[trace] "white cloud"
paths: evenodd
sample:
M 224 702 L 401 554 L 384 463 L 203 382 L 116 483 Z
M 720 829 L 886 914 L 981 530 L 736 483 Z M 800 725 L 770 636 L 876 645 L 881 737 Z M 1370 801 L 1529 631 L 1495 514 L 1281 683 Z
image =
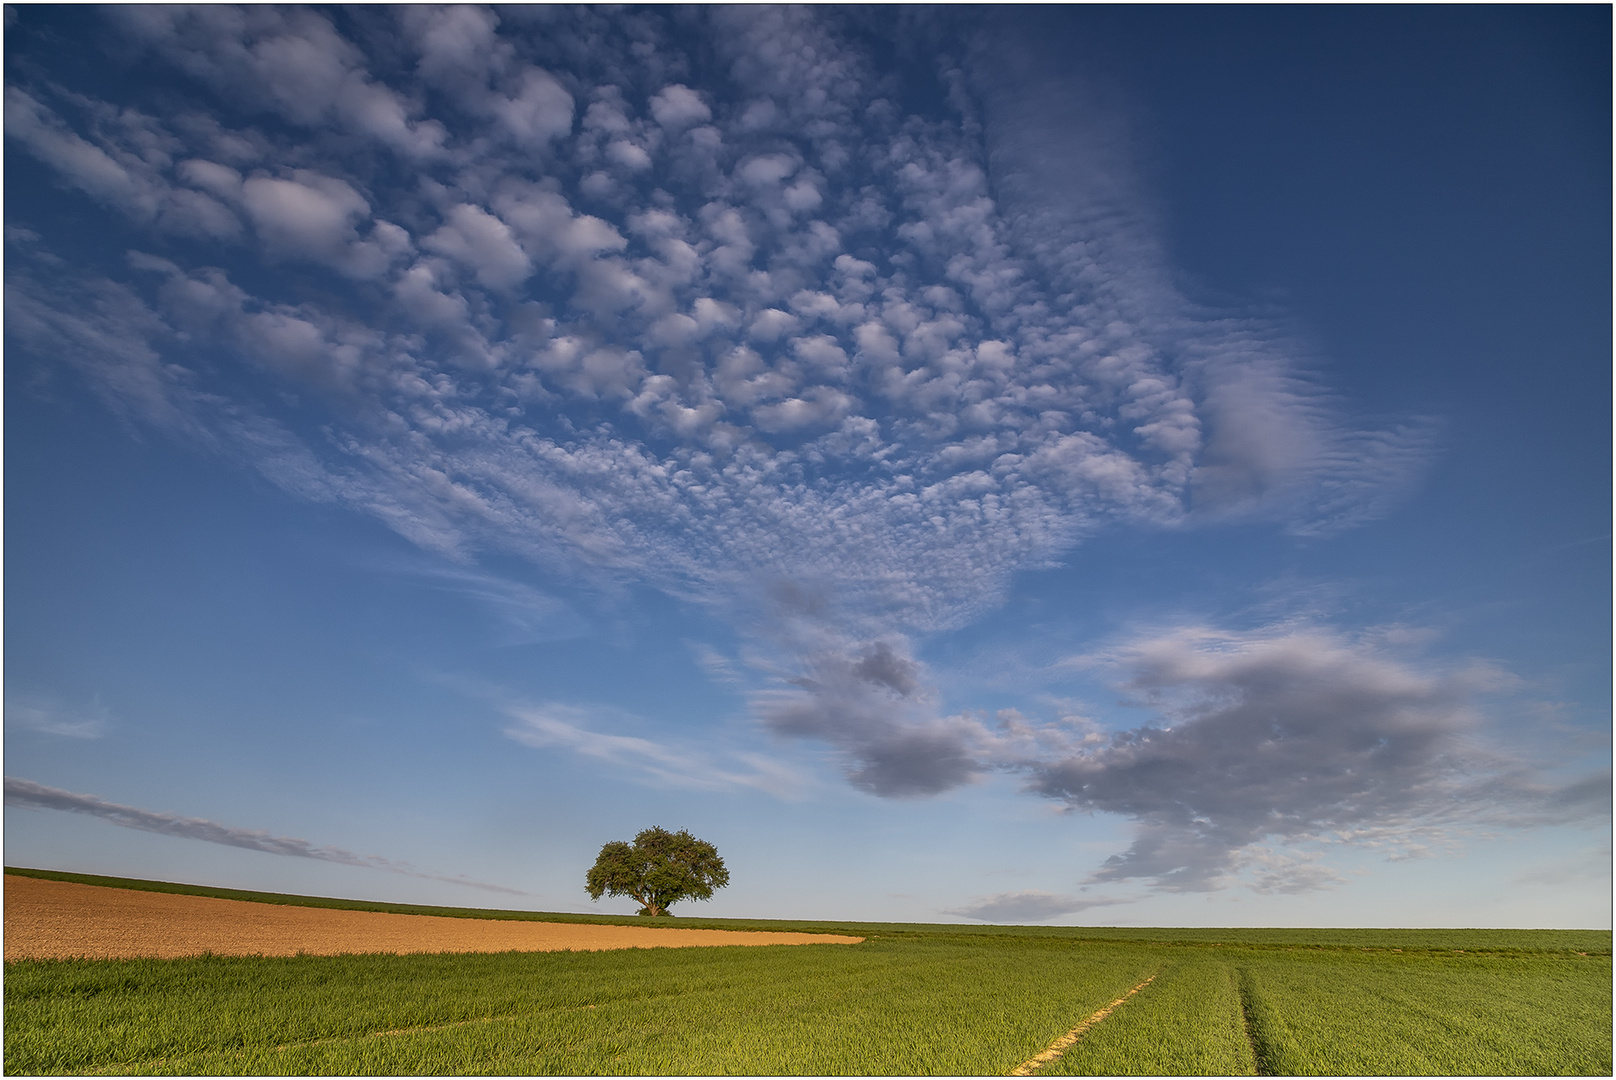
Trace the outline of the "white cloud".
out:
M 606 147 L 605 156 L 614 163 L 631 172 L 642 171 L 651 167 L 652 161 L 650 155 L 640 146 L 625 139 L 618 139 L 610 142 Z
M 242 182 L 242 202 L 270 257 L 298 258 L 323 263 L 351 277 L 373 277 L 387 269 L 393 245 L 360 240 L 356 225 L 370 217 L 370 204 L 347 182 L 307 170 L 296 170 L 290 179 L 255 176 Z
M 413 161 L 439 156 L 448 132 L 436 120 L 412 120 L 413 106 L 370 76 L 359 49 L 341 36 L 327 18 L 308 9 L 283 8 L 232 9 L 217 5 L 211 9 L 123 10 L 109 13 L 136 47 L 145 45 L 165 56 L 175 66 L 225 92 L 257 106 L 270 108 L 294 123 L 311 129 L 332 121 L 353 132 L 375 139 Z
M 799 431 L 810 428 L 834 427 L 846 416 L 855 404 L 855 399 L 836 388 L 819 386 L 810 388 L 800 397 L 790 397 L 774 403 L 754 407 L 751 411 L 753 422 L 760 430 L 771 433 Z
M 564 601 L 523 583 L 463 566 L 449 566 L 421 560 L 383 562 L 374 565 L 374 569 L 416 580 L 471 601 L 484 610 L 500 628 L 500 645 L 529 644 L 582 636 L 589 630 L 586 621 Z
M 538 68 L 529 68 L 520 75 L 518 89 L 514 96 L 498 102 L 494 107 L 495 114 L 507 132 L 523 146 L 540 146 L 571 132 L 575 108 L 573 98 L 550 73 Z
M 7 697 L 5 703 L 5 722 L 6 726 L 73 739 L 97 739 L 105 735 L 111 725 L 111 718 L 107 709 L 97 701 L 87 706 L 72 706 L 54 697 L 45 695 L 18 695 Z
M 758 754 L 734 751 L 726 756 L 738 764 L 724 765 L 715 755 L 636 736 L 610 734 L 593 729 L 604 721 L 628 722 L 632 719 L 593 709 L 551 703 L 542 705 L 509 705 L 505 711 L 516 723 L 504 730 L 507 737 L 536 749 L 560 748 L 592 758 L 637 775 L 657 786 L 703 790 L 755 789 L 782 798 L 796 798 L 804 789 L 805 779 L 788 766 Z
M 450 256 L 473 270 L 477 278 L 485 287 L 502 291 L 511 289 L 522 283 L 532 271 L 530 260 L 516 241 L 510 229 L 504 222 L 476 206 L 461 204 L 450 209 L 444 225 L 422 241 L 422 247 Z
M 682 84 L 674 84 L 666 87 L 650 99 L 651 111 L 657 122 L 666 128 L 679 129 L 709 121 L 712 117 L 712 112 L 697 92 Z
M 418 70 L 434 83 L 452 85 L 466 82 L 485 82 L 491 65 L 503 59 L 501 43 L 495 33 L 500 21 L 492 10 L 471 5 L 446 5 L 433 7 L 423 6 L 403 10 L 403 20 L 420 54 Z
M 728 684 L 740 683 L 741 678 L 733 662 L 726 656 L 710 645 L 698 642 L 686 642 L 697 662 L 713 681 Z

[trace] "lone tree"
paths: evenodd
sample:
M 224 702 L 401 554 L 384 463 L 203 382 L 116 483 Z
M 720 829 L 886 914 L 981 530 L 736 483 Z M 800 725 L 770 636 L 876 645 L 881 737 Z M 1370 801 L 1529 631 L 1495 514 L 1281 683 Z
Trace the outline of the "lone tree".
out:
M 595 901 L 603 895 L 632 897 L 642 905 L 638 915 L 668 916 L 667 906 L 686 899 L 710 900 L 715 889 L 726 886 L 730 876 L 714 846 L 695 837 L 685 830 L 673 834 L 657 826 L 638 832 L 632 844 L 620 841 L 605 844 L 587 876 L 586 889 Z

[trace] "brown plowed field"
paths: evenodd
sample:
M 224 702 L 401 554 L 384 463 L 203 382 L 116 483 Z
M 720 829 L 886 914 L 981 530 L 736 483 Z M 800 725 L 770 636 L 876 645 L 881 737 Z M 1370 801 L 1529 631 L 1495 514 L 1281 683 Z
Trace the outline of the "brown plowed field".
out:
M 4 959 L 174 957 L 203 954 L 285 956 L 306 954 L 545 951 L 737 945 L 857 943 L 863 938 L 830 935 L 489 920 L 310 908 L 140 891 L 6 875 L 4 879 Z

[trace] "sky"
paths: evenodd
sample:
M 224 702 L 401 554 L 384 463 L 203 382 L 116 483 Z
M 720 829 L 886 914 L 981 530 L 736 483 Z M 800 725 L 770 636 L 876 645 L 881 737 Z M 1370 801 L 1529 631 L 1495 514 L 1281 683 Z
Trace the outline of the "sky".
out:
M 1611 926 L 1611 15 L 1609 7 L 596 8 L 12 7 L 5 9 L 5 862 L 11 865 L 404 902 L 630 914 L 633 900 L 588 900 L 583 878 L 601 845 L 658 824 L 714 843 L 732 884 L 686 915 L 1106 926 Z

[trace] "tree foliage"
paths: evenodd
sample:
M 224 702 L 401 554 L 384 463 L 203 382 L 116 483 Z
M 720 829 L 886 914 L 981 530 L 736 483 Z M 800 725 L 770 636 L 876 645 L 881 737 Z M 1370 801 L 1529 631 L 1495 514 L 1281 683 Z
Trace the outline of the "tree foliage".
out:
M 674 834 L 656 826 L 638 832 L 632 844 L 616 841 L 605 844 L 587 876 L 586 889 L 596 901 L 603 895 L 632 897 L 642 905 L 638 915 L 668 915 L 668 907 L 677 901 L 710 899 L 715 889 L 728 885 L 729 874 L 714 846 L 682 830 Z

